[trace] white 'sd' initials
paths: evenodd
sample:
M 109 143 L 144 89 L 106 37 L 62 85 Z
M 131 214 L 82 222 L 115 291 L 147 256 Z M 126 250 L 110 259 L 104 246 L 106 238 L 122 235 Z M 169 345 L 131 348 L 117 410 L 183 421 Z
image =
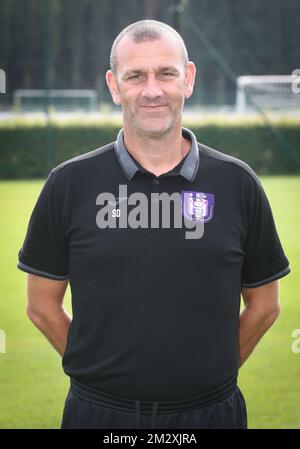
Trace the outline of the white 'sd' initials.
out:
M 112 217 L 120 217 L 121 211 L 120 209 L 113 209 L 112 212 Z

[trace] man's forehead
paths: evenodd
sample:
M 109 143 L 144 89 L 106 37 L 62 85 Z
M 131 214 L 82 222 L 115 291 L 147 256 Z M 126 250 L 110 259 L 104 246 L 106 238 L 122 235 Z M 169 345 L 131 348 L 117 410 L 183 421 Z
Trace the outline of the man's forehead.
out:
M 130 37 L 126 36 L 120 42 L 116 50 L 118 65 L 134 66 L 138 65 L 142 66 L 156 64 L 162 59 L 168 61 L 165 65 L 177 65 L 178 63 L 182 63 L 182 52 L 178 42 L 171 36 L 163 36 L 162 38 L 151 41 L 140 42 L 136 43 Z

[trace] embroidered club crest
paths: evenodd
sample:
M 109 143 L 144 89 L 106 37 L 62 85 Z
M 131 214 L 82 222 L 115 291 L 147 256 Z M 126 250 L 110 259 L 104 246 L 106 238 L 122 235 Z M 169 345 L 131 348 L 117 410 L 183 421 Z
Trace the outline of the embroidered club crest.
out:
M 191 191 L 181 191 L 182 208 L 182 212 L 185 218 L 197 222 L 202 222 L 206 223 L 213 218 L 214 206 L 214 194 L 208 193 L 199 192 Z

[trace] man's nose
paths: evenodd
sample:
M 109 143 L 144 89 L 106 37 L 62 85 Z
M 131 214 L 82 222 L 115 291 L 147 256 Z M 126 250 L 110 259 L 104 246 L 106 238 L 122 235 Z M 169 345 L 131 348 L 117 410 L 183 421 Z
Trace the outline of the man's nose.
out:
M 156 79 L 155 75 L 149 75 L 147 78 L 143 87 L 142 94 L 144 97 L 153 98 L 151 99 L 161 96 L 162 94 L 163 93 L 158 80 Z

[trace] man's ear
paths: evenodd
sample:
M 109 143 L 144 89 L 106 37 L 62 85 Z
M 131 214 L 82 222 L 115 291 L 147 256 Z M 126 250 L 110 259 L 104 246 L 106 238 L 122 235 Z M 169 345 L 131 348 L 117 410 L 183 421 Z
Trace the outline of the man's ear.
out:
M 110 70 L 109 69 L 106 73 L 106 79 L 107 85 L 110 91 L 113 101 L 116 105 L 121 105 L 121 103 L 118 88 L 116 80 L 114 73 Z
M 191 61 L 189 61 L 186 69 L 185 78 L 185 97 L 188 98 L 192 95 L 195 81 L 196 73 L 196 69 L 195 64 Z

